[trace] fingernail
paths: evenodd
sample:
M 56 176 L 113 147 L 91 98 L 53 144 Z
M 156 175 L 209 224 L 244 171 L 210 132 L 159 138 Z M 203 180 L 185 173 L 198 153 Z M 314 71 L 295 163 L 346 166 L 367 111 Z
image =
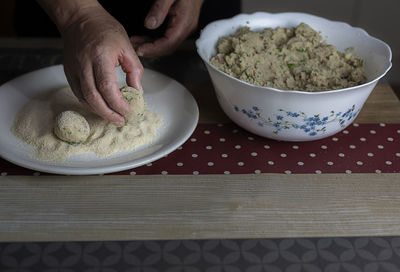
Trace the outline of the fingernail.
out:
M 125 121 L 121 122 L 120 121 L 116 122 L 113 122 L 114 125 L 118 127 L 121 127 L 125 125 Z
M 143 57 L 143 54 L 141 50 L 140 49 L 139 47 L 136 51 L 137 56 L 142 57 Z
M 145 26 L 148 28 L 152 29 L 156 27 L 157 21 L 155 17 L 153 16 L 151 16 L 147 18 L 146 17 Z

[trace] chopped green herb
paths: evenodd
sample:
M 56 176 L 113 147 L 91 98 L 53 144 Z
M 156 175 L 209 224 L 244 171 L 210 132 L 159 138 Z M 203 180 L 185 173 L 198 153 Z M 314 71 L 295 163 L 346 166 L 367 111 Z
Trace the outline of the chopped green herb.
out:
M 294 68 L 295 64 L 293 63 L 287 63 L 288 68 Z

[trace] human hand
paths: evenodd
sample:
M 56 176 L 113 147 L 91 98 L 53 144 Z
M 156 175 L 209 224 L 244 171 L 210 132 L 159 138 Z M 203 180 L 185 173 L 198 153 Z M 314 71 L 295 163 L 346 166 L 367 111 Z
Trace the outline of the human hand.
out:
M 145 26 L 150 29 L 156 29 L 162 24 L 169 14 L 169 19 L 167 28 L 163 37 L 157 38 L 156 39 L 143 36 L 132 36 L 130 39 L 136 51 L 139 56 L 150 57 L 170 54 L 196 29 L 203 0 L 156 0 L 154 3 L 145 20 Z
M 114 68 L 120 65 L 126 75 L 126 84 L 137 89 L 141 89 L 141 83 L 143 72 L 143 68 L 137 56 L 123 27 L 108 13 L 99 5 L 89 7 L 79 11 L 82 13 L 78 16 L 74 16 L 74 20 L 64 27 L 60 29 L 64 42 L 64 68 L 67 79 L 74 93 L 81 102 L 98 115 L 112 122 L 118 126 L 121 126 L 125 124 L 124 116 L 128 115 L 130 111 L 129 104 L 122 96 L 118 86 Z

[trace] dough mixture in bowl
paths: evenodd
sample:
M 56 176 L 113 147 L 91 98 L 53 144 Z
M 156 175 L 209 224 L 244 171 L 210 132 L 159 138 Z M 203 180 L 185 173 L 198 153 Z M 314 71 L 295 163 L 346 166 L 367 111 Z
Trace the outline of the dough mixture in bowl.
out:
M 275 88 L 283 90 L 300 90 L 313 92 L 346 88 L 362 84 L 367 81 L 362 69 L 363 60 L 358 56 L 352 54 L 350 49 L 346 52 L 338 52 L 334 46 L 322 41 L 321 35 L 303 22 L 295 28 L 267 28 L 260 32 L 251 31 L 248 27 L 241 28 L 233 35 L 220 38 L 217 47 L 217 54 L 209 61 L 218 69 L 234 77 L 255 85 Z
M 143 91 L 139 91 L 130 87 L 121 89 L 122 94 L 129 101 L 131 108 L 131 114 L 127 117 L 125 126 L 121 127 L 117 127 L 105 120 L 84 108 L 73 94 L 69 87 L 65 87 L 45 94 L 35 98 L 30 101 L 20 110 L 15 119 L 11 130 L 16 136 L 34 148 L 33 157 L 43 160 L 63 161 L 73 154 L 80 154 L 89 152 L 93 152 L 100 156 L 107 156 L 122 151 L 132 150 L 140 146 L 148 143 L 155 139 L 158 129 L 162 123 L 161 117 L 147 108 L 143 98 Z M 56 118 L 59 114 L 67 111 L 72 111 L 86 120 L 90 128 L 90 132 L 85 141 L 78 143 L 73 141 L 69 143 L 59 139 L 54 132 L 55 128 Z

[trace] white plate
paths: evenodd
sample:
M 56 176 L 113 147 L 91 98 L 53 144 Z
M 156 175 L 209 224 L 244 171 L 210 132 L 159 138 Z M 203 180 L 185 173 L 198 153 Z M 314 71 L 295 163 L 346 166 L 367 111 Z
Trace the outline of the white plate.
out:
M 93 153 L 87 153 L 79 155 L 73 155 L 63 162 L 43 161 L 30 157 L 34 149 L 23 142 L 12 134 L 10 130 L 16 113 L 32 98 L 44 92 L 68 85 L 62 65 L 49 67 L 28 73 L 12 80 L 0 86 L 0 156 L 13 163 L 28 168 L 49 173 L 73 175 L 100 174 L 126 170 L 152 162 L 172 152 L 186 141 L 194 131 L 198 121 L 199 112 L 196 102 L 190 93 L 180 84 L 171 78 L 149 69 L 145 69 L 143 79 L 144 97 L 150 110 L 160 115 L 163 120 L 163 124 L 158 130 L 158 137 L 149 144 L 143 146 L 131 151 L 120 152 L 108 157 L 100 157 Z M 116 68 L 118 80 L 122 85 L 126 76 L 121 69 Z

